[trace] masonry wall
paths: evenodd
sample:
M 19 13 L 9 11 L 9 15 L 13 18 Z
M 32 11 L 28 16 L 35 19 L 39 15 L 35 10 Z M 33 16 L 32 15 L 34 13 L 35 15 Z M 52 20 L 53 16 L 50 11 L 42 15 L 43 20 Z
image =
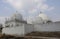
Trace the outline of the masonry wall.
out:
M 23 36 L 28 33 L 30 33 L 34 31 L 34 26 L 31 24 L 23 24 L 20 26 L 8 27 L 3 28 L 2 32 L 3 34 L 6 33 L 4 34 L 14 35 L 18 35 Z
M 35 24 L 34 27 L 34 31 L 60 31 L 60 22 L 55 22 L 57 23 L 53 23 L 41 24 Z
M 25 28 L 25 34 L 30 33 L 34 31 L 34 25 L 30 24 L 25 24 L 24 28 L 25 26 L 24 30 Z
M 17 35 L 24 36 L 24 25 L 20 26 L 10 27 L 3 28 L 2 33 L 5 34 L 3 33 L 7 34 L 12 35 Z

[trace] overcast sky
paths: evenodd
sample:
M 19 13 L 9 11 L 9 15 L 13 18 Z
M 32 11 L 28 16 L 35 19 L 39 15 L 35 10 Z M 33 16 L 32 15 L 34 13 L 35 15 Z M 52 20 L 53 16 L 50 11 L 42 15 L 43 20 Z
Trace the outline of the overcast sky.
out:
M 38 16 L 40 12 L 41 11 L 45 13 L 43 14 L 45 14 L 49 17 L 54 21 L 60 21 L 60 0 L 0 0 L 0 22 L 3 22 L 2 19 L 3 21 L 5 17 L 9 17 L 10 16 L 14 13 L 16 13 L 17 10 L 19 14 L 20 12 L 23 16 L 25 20 L 27 18 L 30 19 L 32 17 Z

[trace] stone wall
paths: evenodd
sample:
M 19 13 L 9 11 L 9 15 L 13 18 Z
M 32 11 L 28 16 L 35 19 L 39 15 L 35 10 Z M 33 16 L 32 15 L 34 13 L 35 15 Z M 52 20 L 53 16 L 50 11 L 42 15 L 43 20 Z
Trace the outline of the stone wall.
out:
M 60 31 L 60 22 L 55 22 L 57 23 L 53 23 L 41 24 L 35 24 L 34 27 L 34 31 Z
M 25 24 L 24 28 L 25 30 L 25 34 L 30 33 L 34 31 L 34 25 L 30 24 Z
M 24 26 L 17 26 L 13 27 L 9 27 L 3 28 L 2 32 L 3 34 L 6 33 L 4 34 L 14 35 L 18 35 L 23 36 L 24 34 Z

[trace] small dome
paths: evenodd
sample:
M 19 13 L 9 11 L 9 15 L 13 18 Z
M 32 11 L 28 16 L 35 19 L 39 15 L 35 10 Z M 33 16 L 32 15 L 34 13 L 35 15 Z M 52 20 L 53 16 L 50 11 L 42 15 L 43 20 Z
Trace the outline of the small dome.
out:
M 49 20 L 48 16 L 42 13 L 40 13 L 36 18 L 35 16 L 35 20 L 32 21 L 33 24 L 37 24 L 44 23 L 48 21 L 49 21 Z
M 33 22 L 33 24 L 38 24 L 43 23 L 43 21 L 41 17 L 37 16 Z
M 40 17 L 44 20 L 48 21 L 49 20 L 48 16 L 42 13 L 38 15 L 40 16 L 38 17 Z
M 22 15 L 20 13 L 16 13 L 12 15 L 11 18 L 12 19 L 22 20 Z

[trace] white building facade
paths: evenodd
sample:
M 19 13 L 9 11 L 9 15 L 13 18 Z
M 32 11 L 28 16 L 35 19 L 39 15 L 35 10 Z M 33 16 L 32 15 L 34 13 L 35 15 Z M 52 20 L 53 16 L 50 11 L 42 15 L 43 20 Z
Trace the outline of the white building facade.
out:
M 60 22 L 51 22 L 53 23 L 41 24 L 35 24 L 34 27 L 34 31 L 45 32 L 55 32 L 56 30 L 56 32 L 60 31 Z
M 10 18 L 8 19 L 10 20 L 6 20 L 5 25 L 5 26 L 2 31 L 3 34 L 13 35 L 17 35 L 24 36 L 24 35 L 33 31 L 34 31 L 34 27 L 33 29 L 34 26 L 31 24 L 27 24 L 27 22 L 23 20 L 22 16 L 20 15 L 22 14 L 15 14 Z
M 6 20 L 5 25 L 5 26 L 2 31 L 3 35 L 5 32 L 5 34 L 16 35 L 24 36 L 25 34 L 30 33 L 34 31 L 44 32 L 47 31 L 52 32 L 56 31 L 60 31 L 60 22 L 51 22 L 45 14 L 39 14 L 39 18 L 38 16 L 37 19 L 35 21 L 34 20 L 32 24 L 29 24 L 25 21 L 23 19 L 21 14 L 14 14 L 11 16 L 12 17 L 8 19 L 10 20 Z

